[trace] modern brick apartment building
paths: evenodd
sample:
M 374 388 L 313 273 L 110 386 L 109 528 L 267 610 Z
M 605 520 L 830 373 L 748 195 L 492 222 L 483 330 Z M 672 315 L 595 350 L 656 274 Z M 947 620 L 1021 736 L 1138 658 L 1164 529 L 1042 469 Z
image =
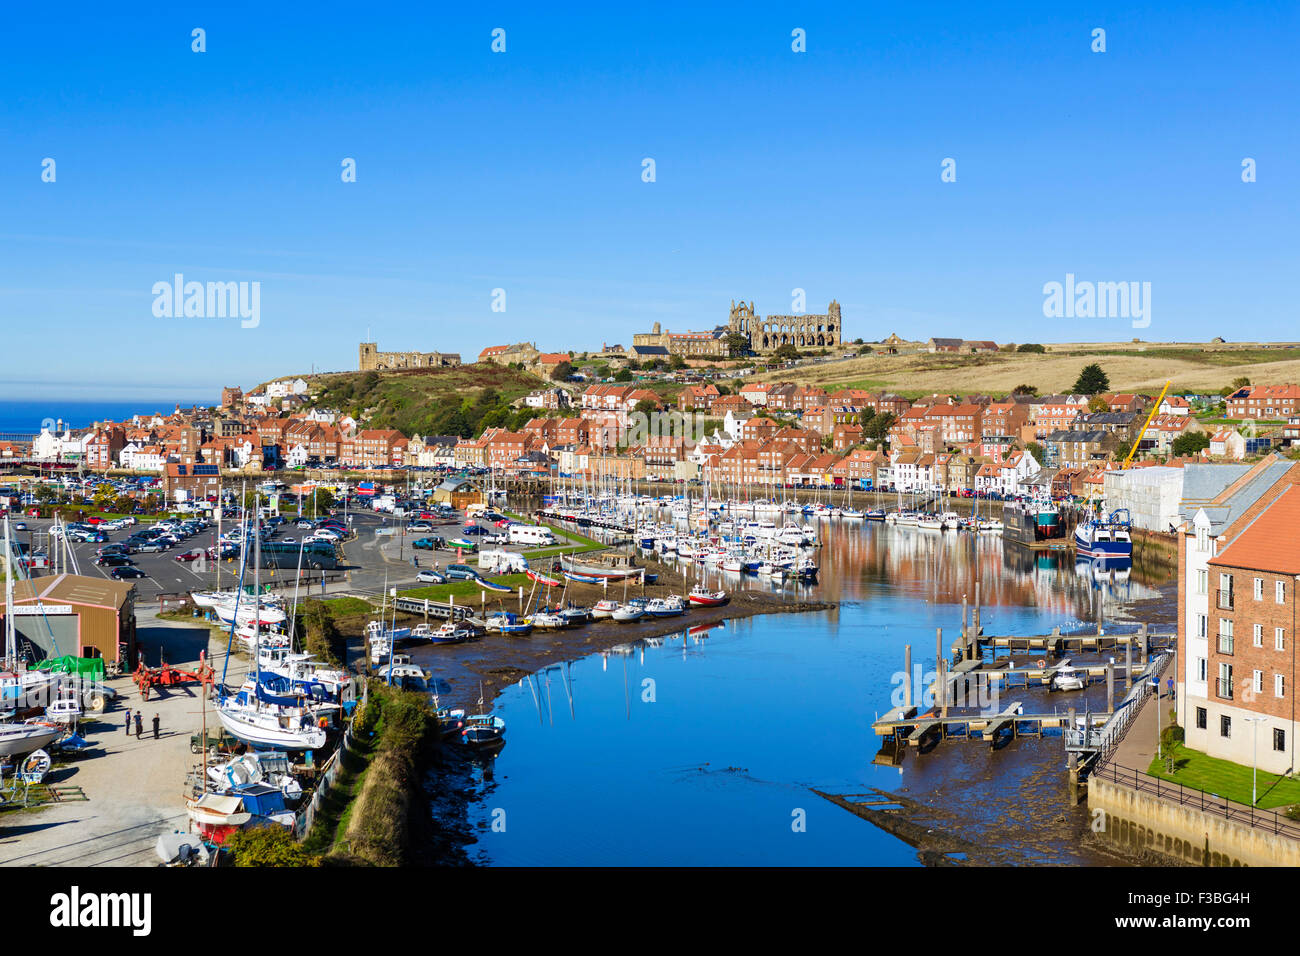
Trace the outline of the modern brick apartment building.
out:
M 1296 769 L 1296 670 L 1297 586 L 1300 575 L 1300 466 L 1271 456 L 1253 466 L 1208 466 L 1238 477 L 1211 498 L 1199 502 L 1185 497 L 1184 514 L 1190 517 L 1179 542 L 1179 624 L 1178 721 L 1185 729 L 1187 747 L 1241 764 L 1280 774 Z

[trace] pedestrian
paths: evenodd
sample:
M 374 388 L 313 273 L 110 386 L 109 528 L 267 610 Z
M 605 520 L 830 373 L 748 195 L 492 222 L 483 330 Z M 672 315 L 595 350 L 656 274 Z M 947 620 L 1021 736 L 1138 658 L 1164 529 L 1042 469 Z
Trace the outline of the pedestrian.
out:
M 134 714 L 135 734 L 138 740 L 140 738 L 142 731 L 142 714 L 138 711 Z
M 152 719 L 153 735 L 155 740 L 159 738 L 159 734 L 160 720 L 159 716 L 156 712 Z
M 125 730 L 127 735 L 130 736 L 131 724 L 131 712 L 130 708 L 126 708 L 125 725 Z

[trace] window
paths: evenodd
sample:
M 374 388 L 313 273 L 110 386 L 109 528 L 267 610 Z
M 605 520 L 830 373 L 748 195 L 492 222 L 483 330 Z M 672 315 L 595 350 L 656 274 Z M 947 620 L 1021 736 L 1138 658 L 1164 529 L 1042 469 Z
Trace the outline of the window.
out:
M 1234 641 L 1233 626 L 1234 622 L 1230 619 L 1219 618 L 1218 651 L 1223 654 L 1234 654 Z
M 1217 696 L 1223 699 L 1233 699 L 1233 693 L 1232 678 L 1233 680 L 1232 665 L 1221 662 L 1219 665 L 1219 673 L 1217 683 Z
M 1260 670 L 1254 670 L 1252 673 L 1252 691 L 1257 694 L 1262 693 L 1263 687 L 1263 672 Z
M 1285 582 L 1278 580 L 1280 581 L 1275 582 L 1275 603 L 1280 604 L 1285 604 Z
M 1197 729 L 1207 729 L 1207 710 L 1203 707 L 1197 707 L 1195 715 L 1195 725 Z
M 1253 625 L 1253 647 L 1263 647 L 1263 625 L 1257 623 Z
M 1285 679 L 1283 674 L 1275 674 L 1274 681 L 1274 695 L 1278 698 L 1283 698 L 1285 695 Z
M 1208 528 L 1197 528 L 1197 550 L 1201 552 L 1207 552 L 1209 549 L 1209 537 Z
M 1197 614 L 1197 637 L 1204 639 L 1208 637 L 1208 615 Z
M 1286 741 L 1285 730 L 1278 728 L 1273 728 L 1273 750 L 1280 752 L 1285 751 L 1286 747 Z
M 1280 651 L 1285 651 L 1285 632 L 1283 628 L 1277 627 L 1275 630 L 1275 650 Z
M 1207 662 L 1206 658 L 1197 658 L 1197 679 L 1201 681 L 1207 680 Z
M 1220 736 L 1226 738 L 1230 738 L 1231 734 L 1231 718 L 1225 714 L 1220 717 Z
M 1254 599 L 1257 601 L 1263 601 L 1264 586 L 1264 582 L 1262 578 L 1255 577 L 1253 582 L 1254 590 Z

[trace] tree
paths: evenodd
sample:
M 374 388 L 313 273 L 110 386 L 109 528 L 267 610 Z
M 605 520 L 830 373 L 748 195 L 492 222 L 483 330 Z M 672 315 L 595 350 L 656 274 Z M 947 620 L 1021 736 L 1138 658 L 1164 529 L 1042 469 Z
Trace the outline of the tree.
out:
M 671 358 L 669 363 L 669 367 L 674 370 L 680 370 L 686 368 L 687 364 L 684 358 L 678 354 L 674 354 Z
M 630 381 L 634 378 L 631 372 L 628 368 L 621 368 L 614 376 L 614 381 L 622 383 Z
M 868 422 L 864 422 L 864 430 L 863 435 L 864 439 L 875 441 L 883 441 L 896 421 L 896 415 L 886 412 L 874 415 Z
M 1241 376 L 1235 379 L 1234 379 L 1229 389 L 1225 394 L 1230 394 L 1235 391 L 1242 388 L 1249 387 L 1251 384 L 1249 377 Z
M 1036 353 L 1040 354 L 1045 353 L 1046 349 L 1043 345 L 1034 343 L 1025 343 L 1018 346 L 1015 350 L 1019 353 Z
M 1026 451 L 1041 465 L 1045 459 L 1045 452 L 1041 444 L 1033 441 L 1026 443 Z
M 1210 441 L 1208 433 L 1201 431 L 1196 432 L 1186 432 L 1174 439 L 1171 445 L 1171 454 L 1177 457 L 1195 456 L 1209 447 Z
M 800 353 L 797 347 L 791 344 L 783 344 L 776 349 L 773 353 L 773 358 L 779 361 L 791 361 L 800 358 Z
M 735 357 L 746 354 L 749 350 L 750 344 L 748 337 L 738 332 L 731 332 L 726 335 L 724 339 L 728 352 L 729 356 Z
M 1036 386 L 1025 384 L 1017 385 L 1012 391 L 1012 395 L 1016 394 L 1034 396 L 1038 396 L 1038 390 Z
M 862 355 L 873 354 L 874 350 L 872 346 L 868 345 L 863 345 L 857 349 L 857 354 Z
M 865 427 L 876 415 L 876 410 L 873 408 L 868 406 L 861 411 L 859 418 L 859 424 Z
M 1098 413 L 1108 412 L 1110 408 L 1109 404 L 1099 396 L 1095 396 L 1088 401 L 1088 407 L 1091 412 Z
M 658 410 L 659 406 L 659 402 L 649 399 L 642 399 L 635 404 L 634 411 L 648 416 Z
M 1107 392 L 1110 387 L 1109 378 L 1098 363 L 1092 363 L 1083 368 L 1072 388 L 1073 393 L 1086 394 L 1090 395 Z
M 335 503 L 334 495 L 328 489 L 317 487 L 312 494 L 304 496 L 303 507 L 303 513 L 311 517 L 316 517 L 328 513 Z
M 568 379 L 573 373 L 573 367 L 571 363 L 567 362 L 562 362 L 555 366 L 550 375 L 552 381 L 562 382 Z

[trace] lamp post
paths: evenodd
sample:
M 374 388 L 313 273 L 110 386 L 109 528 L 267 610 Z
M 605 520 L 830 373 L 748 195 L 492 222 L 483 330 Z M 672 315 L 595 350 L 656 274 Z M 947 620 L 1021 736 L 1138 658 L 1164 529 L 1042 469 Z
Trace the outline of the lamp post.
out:
M 1157 750 L 1157 758 L 1162 757 L 1161 736 L 1161 726 L 1160 709 L 1161 705 L 1160 700 L 1160 686 L 1158 677 L 1151 679 L 1151 686 L 1153 690 L 1153 700 L 1157 725 L 1157 734 L 1156 738 Z
M 1245 720 L 1253 724 L 1252 732 L 1252 808 L 1257 802 L 1257 748 L 1258 724 L 1268 718 L 1261 716 L 1256 716 L 1254 717 L 1246 717 Z

